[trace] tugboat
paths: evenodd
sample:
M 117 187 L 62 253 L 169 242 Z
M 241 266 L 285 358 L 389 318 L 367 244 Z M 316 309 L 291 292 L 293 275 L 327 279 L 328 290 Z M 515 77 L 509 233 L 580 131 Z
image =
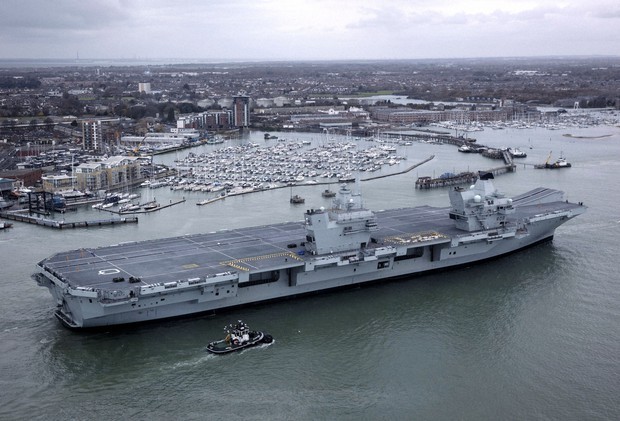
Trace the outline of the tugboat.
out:
M 246 324 L 240 320 L 235 325 L 231 324 L 225 327 L 224 329 L 227 334 L 225 339 L 212 342 L 207 345 L 207 351 L 216 354 L 224 354 L 240 350 L 264 343 L 267 344 L 273 342 L 273 337 L 270 335 L 261 331 L 254 331 L 250 330 L 247 324 Z
M 327 198 L 331 198 L 336 196 L 336 192 L 332 191 L 328 189 L 327 189 L 322 192 L 322 197 Z
M 290 199 L 290 203 L 293 204 L 301 204 L 305 202 L 305 199 L 297 194 L 293 195 L 293 190 L 291 185 L 291 189 L 290 194 L 291 194 Z
M 570 168 L 571 164 L 561 155 L 560 156 L 555 162 L 551 163 L 549 162 L 551 158 L 551 151 L 549 155 L 549 156 L 544 164 L 536 165 L 535 164 L 535 168 L 540 169 L 553 169 Z
M 305 202 L 305 199 L 302 197 L 298 195 L 295 195 L 290 198 L 290 203 L 293 204 L 301 204 Z

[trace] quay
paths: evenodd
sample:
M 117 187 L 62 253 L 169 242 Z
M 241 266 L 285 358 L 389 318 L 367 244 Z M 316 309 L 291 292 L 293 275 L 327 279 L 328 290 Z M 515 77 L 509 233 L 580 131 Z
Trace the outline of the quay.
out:
M 427 176 L 420 177 L 416 180 L 415 185 L 415 189 L 425 189 L 438 188 L 457 185 L 464 184 L 472 184 L 478 179 L 478 175 L 472 172 L 464 172 L 453 176 L 434 178 Z
M 469 138 L 467 139 L 462 137 L 452 136 L 445 132 L 426 130 L 409 129 L 406 131 L 389 131 L 381 133 L 385 136 L 392 139 L 413 140 L 419 140 L 430 143 L 438 143 L 451 144 L 457 146 L 461 146 L 466 143 L 470 144 L 477 141 L 473 138 Z
M 12 212 L 2 212 L 0 215 L 1 218 L 7 219 L 19 222 L 34 224 L 40 226 L 57 229 L 80 228 L 114 225 L 130 223 L 137 223 L 139 218 L 135 217 L 120 218 L 94 220 L 88 221 L 62 221 L 33 217 Z
M 472 184 L 476 182 L 479 177 L 479 174 L 491 173 L 494 175 L 498 175 L 510 172 L 514 172 L 516 169 L 516 165 L 512 162 L 511 164 L 493 168 L 476 173 L 472 172 L 464 172 L 454 175 L 435 178 L 427 176 L 420 177 L 415 181 L 415 189 L 426 189 L 439 188 L 464 184 Z
M 180 204 L 185 202 L 186 200 L 184 197 L 183 199 L 163 205 L 159 205 L 151 209 L 144 209 L 135 211 L 121 212 L 116 210 L 108 209 L 99 209 L 99 210 L 121 215 L 140 214 L 144 214 L 153 212 L 170 207 Z
M 435 155 L 431 155 L 431 156 L 422 161 L 415 164 L 407 168 L 402 171 L 388 174 L 380 175 L 361 179 L 361 181 L 369 181 L 392 176 L 407 173 L 420 166 L 434 159 Z

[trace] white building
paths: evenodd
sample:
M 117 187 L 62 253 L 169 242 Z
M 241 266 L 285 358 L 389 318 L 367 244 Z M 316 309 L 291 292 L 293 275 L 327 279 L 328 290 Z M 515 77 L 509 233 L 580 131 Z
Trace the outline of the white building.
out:
M 148 94 L 152 93 L 151 86 L 152 85 L 148 82 L 142 82 L 138 84 L 138 90 L 141 94 L 143 92 L 147 94 Z

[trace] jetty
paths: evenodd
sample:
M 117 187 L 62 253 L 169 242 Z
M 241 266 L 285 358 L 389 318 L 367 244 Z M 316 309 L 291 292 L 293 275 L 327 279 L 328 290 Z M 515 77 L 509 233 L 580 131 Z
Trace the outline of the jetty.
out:
M 431 156 L 422 161 L 415 164 L 409 167 L 408 167 L 402 171 L 390 173 L 389 174 L 379 175 L 362 179 L 360 180 L 363 181 L 369 181 L 393 176 L 407 173 L 420 166 L 434 159 L 435 155 L 431 155 Z
M 158 204 L 159 205 L 152 208 L 147 209 L 143 207 L 139 210 L 122 212 L 117 210 L 111 209 L 98 209 L 100 210 L 120 215 L 139 214 L 144 214 L 154 212 L 160 210 L 180 204 L 185 202 L 187 200 L 184 198 L 177 201 L 170 201 L 170 203 L 162 205 Z M 140 205 L 143 206 L 145 205 Z
M 0 217 L 5 219 L 32 224 L 45 227 L 57 229 L 80 228 L 96 227 L 132 223 L 137 223 L 139 218 L 135 217 L 118 218 L 106 219 L 101 219 L 86 221 L 72 221 L 56 220 L 34 217 L 14 212 L 0 212 Z
M 214 198 L 204 200 L 196 203 L 197 205 L 201 206 L 209 204 L 226 198 L 227 195 L 221 195 Z
M 434 178 L 427 176 L 419 177 L 415 183 L 415 189 L 429 189 L 446 187 L 465 184 L 473 184 L 479 178 L 479 174 L 484 173 L 491 173 L 494 175 L 498 175 L 510 172 L 514 172 L 516 169 L 516 165 L 512 163 L 511 164 L 497 167 L 478 172 L 478 174 L 471 172 L 462 172 L 458 174 L 444 173 L 439 178 Z
M 467 138 L 459 136 L 453 136 L 446 132 L 442 131 L 424 130 L 409 129 L 402 131 L 391 131 L 383 132 L 382 135 L 390 139 L 423 141 L 429 143 L 434 143 L 451 144 L 457 146 L 461 146 L 464 144 L 469 144 L 477 142 L 475 138 Z
M 465 172 L 457 174 L 445 174 L 437 178 L 433 178 L 428 176 L 419 177 L 415 183 L 415 189 L 427 189 L 444 187 L 463 184 L 472 184 L 478 179 L 478 175 L 472 172 Z

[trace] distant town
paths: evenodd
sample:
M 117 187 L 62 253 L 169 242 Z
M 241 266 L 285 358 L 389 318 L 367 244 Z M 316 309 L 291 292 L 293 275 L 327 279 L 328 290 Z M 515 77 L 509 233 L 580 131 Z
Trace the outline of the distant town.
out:
M 152 64 L 106 66 L 91 62 L 52 67 L 40 64 L 23 67 L 0 66 L 0 189 L 6 208 L 16 200 L 20 190 L 37 190 L 52 193 L 75 191 L 113 191 L 140 184 L 156 175 L 167 174 L 167 169 L 151 166 L 152 155 L 241 136 L 249 130 L 265 131 L 265 139 L 283 137 L 288 132 L 311 132 L 344 135 L 360 139 L 426 126 L 438 126 L 457 136 L 474 130 L 541 126 L 552 129 L 568 124 L 591 125 L 618 121 L 616 110 L 620 109 L 620 57 L 535 58 L 330 62 L 254 62 L 158 65 Z M 601 121 L 588 117 L 578 121 L 567 119 L 568 110 L 599 109 L 609 111 L 609 120 Z

